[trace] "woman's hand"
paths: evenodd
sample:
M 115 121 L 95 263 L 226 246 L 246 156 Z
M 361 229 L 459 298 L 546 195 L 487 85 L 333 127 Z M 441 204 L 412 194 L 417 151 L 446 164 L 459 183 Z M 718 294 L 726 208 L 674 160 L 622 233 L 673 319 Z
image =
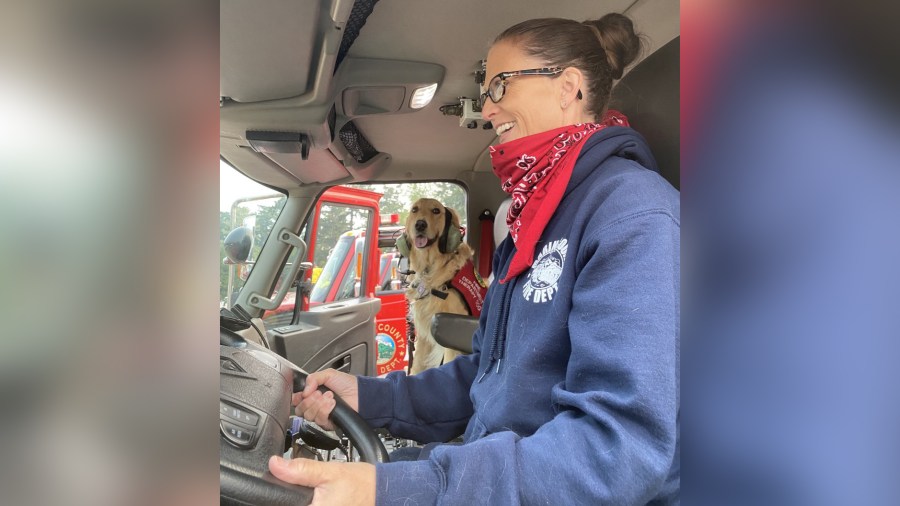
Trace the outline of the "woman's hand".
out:
M 298 406 L 295 411 L 297 415 L 311 421 L 328 430 L 333 430 L 334 426 L 328 418 L 335 406 L 334 394 L 330 392 L 324 394 L 317 390 L 320 385 L 324 385 L 334 392 L 348 404 L 353 410 L 358 412 L 358 385 L 356 376 L 336 371 L 333 368 L 310 374 L 307 378 L 304 390 L 293 394 L 292 399 L 292 405 Z
M 375 506 L 376 477 L 374 465 L 366 463 L 323 462 L 301 458 L 286 460 L 277 456 L 272 456 L 269 461 L 269 468 L 272 474 L 283 481 L 316 489 L 310 506 L 329 506 L 338 505 L 361 506 Z

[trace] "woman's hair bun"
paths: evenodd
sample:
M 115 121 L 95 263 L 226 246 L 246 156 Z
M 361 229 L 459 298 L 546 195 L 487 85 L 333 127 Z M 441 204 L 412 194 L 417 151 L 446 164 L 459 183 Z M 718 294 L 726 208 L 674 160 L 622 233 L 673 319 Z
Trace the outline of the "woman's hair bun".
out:
M 583 23 L 590 26 L 599 38 L 600 42 L 606 53 L 607 60 L 612 70 L 612 78 L 617 79 L 622 77 L 625 68 L 637 58 L 641 50 L 641 40 L 634 30 L 633 22 L 627 16 L 616 13 L 610 13 L 597 20 L 588 20 Z

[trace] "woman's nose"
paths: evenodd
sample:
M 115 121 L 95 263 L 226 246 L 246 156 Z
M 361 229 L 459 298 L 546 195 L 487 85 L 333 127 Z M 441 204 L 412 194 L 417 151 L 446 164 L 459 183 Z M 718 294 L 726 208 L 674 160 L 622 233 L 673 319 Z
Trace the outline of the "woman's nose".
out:
M 492 119 L 497 113 L 499 109 L 497 105 L 488 97 L 486 97 L 481 111 L 482 117 L 485 121 L 491 121 Z

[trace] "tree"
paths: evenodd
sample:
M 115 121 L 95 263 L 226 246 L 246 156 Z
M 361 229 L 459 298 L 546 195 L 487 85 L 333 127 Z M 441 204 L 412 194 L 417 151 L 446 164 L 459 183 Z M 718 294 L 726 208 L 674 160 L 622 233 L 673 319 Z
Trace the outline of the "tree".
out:
M 240 205 L 234 210 L 234 216 L 226 212 L 220 212 L 220 253 L 219 257 L 220 269 L 220 299 L 225 301 L 227 294 L 227 287 L 228 273 L 230 266 L 224 263 L 226 256 L 224 249 L 224 241 L 227 236 L 234 228 L 242 226 L 251 226 L 253 233 L 253 245 L 248 260 L 252 262 L 256 260 L 263 245 L 271 231 L 277 218 L 286 202 L 285 196 L 275 199 L 271 199 Z M 233 290 L 237 291 L 243 286 L 243 280 L 235 274 Z
M 253 249 L 250 258 L 255 260 L 270 234 L 279 215 L 286 202 L 286 197 L 281 197 L 265 205 L 260 205 L 256 213 L 255 222 L 253 229 L 254 234 Z
M 220 252 L 219 256 L 220 274 L 220 300 L 225 300 L 226 296 L 228 272 L 229 266 L 225 264 L 223 260 L 226 256 L 224 249 L 224 241 L 231 229 L 231 218 L 230 213 L 224 212 L 220 212 Z
M 325 204 L 321 207 L 321 211 L 318 228 L 316 235 L 315 250 L 314 259 L 315 267 L 324 267 L 326 261 L 331 250 L 337 242 L 341 234 L 351 230 L 352 223 L 351 216 L 351 210 L 345 206 Z
M 432 198 L 442 202 L 445 206 L 455 210 L 460 217 L 462 226 L 466 226 L 466 193 L 460 185 L 448 182 L 430 182 L 426 183 L 369 184 L 357 186 L 383 194 L 380 205 L 380 211 L 382 215 L 399 213 L 401 224 L 405 221 L 412 203 L 420 198 Z

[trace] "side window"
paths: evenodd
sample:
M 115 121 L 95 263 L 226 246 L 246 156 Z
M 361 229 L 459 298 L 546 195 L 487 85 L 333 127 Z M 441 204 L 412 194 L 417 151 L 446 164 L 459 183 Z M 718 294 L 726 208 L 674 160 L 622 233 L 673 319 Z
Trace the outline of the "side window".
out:
M 220 170 L 220 306 L 230 307 L 249 276 L 263 245 L 267 239 L 276 220 L 286 202 L 286 196 L 279 194 L 273 194 L 272 190 L 251 180 L 223 161 Z M 224 248 L 224 241 L 229 232 L 238 227 L 246 227 L 251 231 L 252 245 L 247 263 L 233 265 L 228 261 Z
M 313 287 L 310 296 L 310 307 L 355 298 L 362 295 L 363 278 L 367 271 L 365 267 L 370 260 L 367 256 L 372 238 L 365 231 L 370 228 L 373 218 L 371 209 L 333 203 L 322 204 L 316 229 L 312 279 Z
M 287 325 L 292 322 L 295 309 L 298 283 L 303 283 L 303 279 L 298 279 L 290 286 L 280 306 L 273 310 L 266 311 L 263 315 L 263 320 L 268 328 L 275 328 L 282 325 Z M 305 260 L 298 258 L 298 250 L 293 248 L 290 253 L 287 262 L 282 269 L 276 282 L 275 291 L 277 292 L 281 291 L 287 282 L 287 279 L 294 262 Z M 305 237 L 306 231 L 305 225 L 298 236 Z
M 427 182 L 423 183 L 360 184 L 351 186 L 365 189 L 380 194 L 379 207 L 381 222 L 379 228 L 379 237 L 378 244 L 380 257 L 378 278 L 376 282 L 375 293 L 394 292 L 402 289 L 405 278 L 402 273 L 409 267 L 401 263 L 401 256 L 394 246 L 397 238 L 403 233 L 406 220 L 413 202 L 421 198 L 433 198 L 457 212 L 462 229 L 467 231 L 467 193 L 461 185 L 450 182 Z
M 297 301 L 296 287 L 289 291 L 280 307 L 265 314 L 264 319 L 270 328 L 291 323 L 298 303 L 301 308 L 309 308 L 371 294 L 380 297 L 402 292 L 405 268 L 394 245 L 404 228 L 403 224 L 414 201 L 423 197 L 433 198 L 456 210 L 461 219 L 461 227 L 466 228 L 466 191 L 461 185 L 448 182 L 352 185 L 331 188 L 322 195 L 301 235 L 311 247 L 304 261 L 310 261 L 314 266 L 301 282 L 303 300 Z M 380 222 L 375 223 L 377 208 Z M 292 256 L 288 264 L 298 260 Z
M 351 185 L 383 194 L 378 205 L 383 221 L 393 214 L 399 215 L 399 224 L 402 225 L 405 221 L 412 203 L 420 198 L 432 198 L 437 200 L 447 207 L 454 209 L 460 217 L 461 226 L 465 228 L 467 224 L 467 197 L 465 189 L 461 185 L 451 182 L 429 182 L 425 183 L 364 184 Z

